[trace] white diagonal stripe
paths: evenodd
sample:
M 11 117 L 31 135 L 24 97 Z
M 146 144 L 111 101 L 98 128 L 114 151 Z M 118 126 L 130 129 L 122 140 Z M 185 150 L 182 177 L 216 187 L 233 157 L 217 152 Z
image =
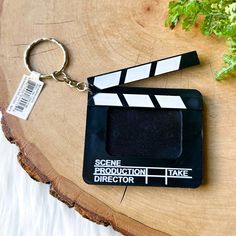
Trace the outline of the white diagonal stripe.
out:
M 158 75 L 173 71 L 179 70 L 180 60 L 181 60 L 181 56 L 176 56 L 178 57 L 175 57 L 167 59 L 162 60 L 157 62 L 156 70 L 155 71 L 155 75 Z
M 183 109 L 187 109 L 181 97 L 179 96 L 163 95 L 155 95 L 155 97 L 160 105 L 162 109 L 163 108 L 174 108 Z
M 140 80 L 146 78 L 148 78 L 150 73 L 151 63 L 143 65 L 142 65 L 132 68 L 128 69 L 126 75 L 125 79 L 125 83 L 128 83 L 134 81 Z
M 93 97 L 95 105 L 114 106 L 122 106 L 122 104 L 117 94 L 107 93 L 99 93 L 97 94 Z
M 148 95 L 140 94 L 123 94 L 127 102 L 130 107 L 152 107 L 153 109 L 154 105 L 151 100 L 149 96 Z
M 118 71 L 116 72 L 110 73 L 103 75 L 96 76 L 94 79 L 94 84 L 97 88 L 102 89 L 103 89 L 119 85 L 120 78 L 121 72 L 122 71 Z

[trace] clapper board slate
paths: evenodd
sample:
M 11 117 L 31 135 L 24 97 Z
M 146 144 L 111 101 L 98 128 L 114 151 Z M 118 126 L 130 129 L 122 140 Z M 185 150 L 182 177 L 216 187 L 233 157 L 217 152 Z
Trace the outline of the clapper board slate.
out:
M 171 187 L 195 187 L 200 186 L 202 179 L 202 95 L 197 90 L 185 89 L 136 88 L 118 86 L 123 84 L 182 69 L 199 64 L 197 52 L 191 52 L 136 66 L 88 78 L 91 91 L 88 97 L 87 120 L 85 142 L 83 177 L 87 184 L 120 185 L 162 186 Z

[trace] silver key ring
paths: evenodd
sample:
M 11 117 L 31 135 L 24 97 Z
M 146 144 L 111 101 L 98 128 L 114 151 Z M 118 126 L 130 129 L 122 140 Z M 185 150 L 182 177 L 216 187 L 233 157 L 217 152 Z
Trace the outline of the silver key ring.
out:
M 45 41 L 51 42 L 55 44 L 61 48 L 63 53 L 64 60 L 62 65 L 60 69 L 50 74 L 42 74 L 39 72 L 41 74 L 40 77 L 41 78 L 43 79 L 48 78 L 54 78 L 56 73 L 57 74 L 59 75 L 63 73 L 69 61 L 69 57 L 64 45 L 55 39 L 53 38 L 41 38 L 32 42 L 26 49 L 24 55 L 24 63 L 29 72 L 35 71 L 32 67 L 30 63 L 30 53 L 34 47 Z

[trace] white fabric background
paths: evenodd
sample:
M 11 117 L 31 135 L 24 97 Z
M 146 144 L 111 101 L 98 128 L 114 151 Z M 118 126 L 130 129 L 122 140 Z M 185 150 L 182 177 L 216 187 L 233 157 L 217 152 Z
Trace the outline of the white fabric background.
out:
M 0 235 L 3 236 L 120 236 L 120 234 L 116 232 L 110 227 L 105 227 L 101 225 L 98 225 L 84 218 L 74 210 L 69 208 L 64 204 L 53 197 L 49 193 L 49 186 L 45 184 L 39 183 L 31 179 L 25 171 L 21 167 L 17 160 L 17 154 L 19 150 L 17 146 L 8 142 L 5 137 L 0 126 L 0 177 Z M 0 120 L 2 116 L 0 112 Z

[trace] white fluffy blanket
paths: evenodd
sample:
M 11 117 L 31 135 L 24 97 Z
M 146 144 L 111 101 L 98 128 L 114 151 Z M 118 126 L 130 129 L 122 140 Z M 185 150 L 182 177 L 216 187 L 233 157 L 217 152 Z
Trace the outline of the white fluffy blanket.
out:
M 72 209 L 68 208 L 67 206 L 56 199 L 49 194 L 49 186 L 45 184 L 39 183 L 31 179 L 23 169 L 22 169 L 17 160 L 17 154 L 19 150 L 17 146 L 9 143 L 4 136 L 0 126 L 0 157 L 1 161 L 0 168 L 0 231 L 0 236 L 116 236 L 120 235 L 111 228 L 98 225 L 85 219 Z

